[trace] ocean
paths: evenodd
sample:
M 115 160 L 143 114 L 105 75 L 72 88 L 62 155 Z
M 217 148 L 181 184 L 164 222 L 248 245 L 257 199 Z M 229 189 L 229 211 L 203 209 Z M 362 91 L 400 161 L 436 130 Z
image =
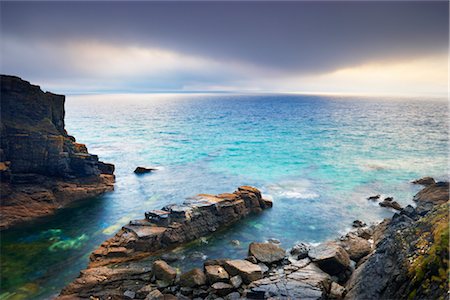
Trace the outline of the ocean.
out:
M 200 265 L 204 259 L 222 257 L 241 258 L 246 256 L 248 243 L 273 238 L 280 240 L 282 247 L 288 248 L 300 241 L 314 243 L 337 237 L 350 229 L 353 220 L 358 219 L 373 224 L 393 215 L 393 211 L 366 200 L 371 195 L 391 196 L 403 206 L 413 204 L 412 197 L 421 188 L 409 182 L 424 176 L 432 176 L 441 180 L 448 179 L 448 109 L 446 99 L 437 99 L 337 96 L 316 96 L 285 94 L 141 94 L 137 95 L 73 95 L 66 98 L 66 129 L 103 161 L 116 164 L 116 182 L 115 191 L 96 198 L 78 202 L 59 211 L 54 215 L 2 233 L 1 254 L 1 299 L 46 299 L 56 294 L 86 267 L 90 252 L 130 220 L 143 217 L 145 211 L 158 208 L 171 203 L 179 203 L 196 194 L 231 192 L 241 185 L 251 185 L 260 189 L 264 196 L 273 200 L 273 208 L 243 220 L 229 228 L 176 250 L 183 259 L 174 265 L 182 270 Z M 159 168 L 154 173 L 137 176 L 132 171 L 138 166 L 149 166 Z

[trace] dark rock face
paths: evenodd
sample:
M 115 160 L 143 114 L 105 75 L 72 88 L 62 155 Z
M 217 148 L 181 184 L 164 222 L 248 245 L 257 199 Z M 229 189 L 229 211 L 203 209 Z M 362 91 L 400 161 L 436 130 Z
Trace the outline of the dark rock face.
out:
M 105 242 L 91 254 L 91 266 L 107 265 L 112 263 L 135 259 L 143 256 L 147 256 L 159 250 L 176 246 L 194 240 L 211 233 L 222 227 L 230 225 L 252 213 L 259 213 L 264 209 L 272 206 L 271 201 L 262 198 L 259 190 L 247 186 L 243 186 L 233 193 L 214 195 L 201 194 L 194 198 L 186 201 L 181 205 L 169 205 L 160 210 L 145 212 L 146 219 L 142 220 L 131 221 L 129 225 L 124 226 L 115 236 Z M 116 255 L 116 248 L 125 248 L 120 257 Z
M 418 184 L 426 186 L 433 184 L 434 184 L 437 182 L 433 179 L 435 178 L 429 177 L 424 177 L 413 181 L 412 183 L 414 184 Z
M 156 168 L 139 167 L 137 167 L 134 171 L 135 174 L 143 174 L 150 173 L 157 170 Z
M 347 290 L 346 299 L 443 299 L 447 298 L 448 250 L 449 233 L 448 228 L 448 183 L 430 185 L 418 193 L 414 198 L 418 202 L 417 211 L 421 211 L 421 215 L 416 212 L 409 206 L 394 216 L 390 222 L 384 222 L 379 225 L 380 229 L 375 230 L 374 237 L 376 249 L 353 273 L 346 285 Z M 381 231 L 377 239 L 375 233 Z
M 2 229 L 24 220 L 47 214 L 68 201 L 60 196 L 67 196 L 72 200 L 94 196 L 112 189 L 114 166 L 100 162 L 97 156 L 88 153 L 86 146 L 75 142 L 75 138 L 67 134 L 64 124 L 64 96 L 42 91 L 39 87 L 22 80 L 17 77 L 1 75 L 1 113 L 0 176 L 2 190 L 8 191 L 2 195 L 2 209 L 4 213 L 1 225 Z M 66 181 L 70 186 L 69 195 L 65 195 L 62 186 Z M 37 201 L 43 203 L 43 208 L 39 209 Z M 59 190 L 63 194 L 53 193 L 55 189 Z M 86 190 L 82 191 L 82 186 L 86 186 Z M 48 204 L 54 202 L 53 206 Z M 25 184 L 27 191 L 24 190 Z

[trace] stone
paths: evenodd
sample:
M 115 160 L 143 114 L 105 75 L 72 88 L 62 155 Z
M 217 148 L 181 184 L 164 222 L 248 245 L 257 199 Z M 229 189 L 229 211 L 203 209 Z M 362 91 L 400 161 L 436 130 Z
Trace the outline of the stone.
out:
M 373 201 L 375 201 L 379 200 L 381 196 L 378 194 L 377 195 L 371 196 L 370 196 L 366 199 Z
M 345 288 L 337 283 L 336 282 L 332 282 L 329 294 L 329 298 L 332 299 L 336 299 L 340 300 L 344 298 L 345 292 Z
M 242 276 L 237 275 L 235 276 L 234 276 L 230 278 L 230 282 L 233 286 L 236 289 L 240 287 L 242 285 L 243 281 L 241 277 Z
M 256 243 L 254 242 L 249 245 L 249 252 L 248 252 L 250 256 L 254 256 L 257 260 L 261 262 L 270 264 L 272 263 L 281 261 L 285 256 L 285 250 L 279 246 L 275 244 L 271 243 Z
M 270 243 L 277 244 L 281 244 L 280 240 L 275 238 L 269 238 L 267 241 Z
M 308 254 L 312 261 L 316 263 L 320 268 L 326 272 L 331 275 L 335 275 L 345 271 L 350 265 L 350 260 L 349 256 L 345 250 L 339 245 L 335 242 L 327 242 L 312 248 L 311 249 Z
M 154 284 L 148 284 L 144 286 L 143 287 L 136 291 L 135 298 L 138 299 L 145 299 L 149 293 L 150 293 L 157 288 L 156 287 Z
M 369 241 L 356 235 L 352 234 L 348 234 L 340 240 L 339 243 L 344 249 L 348 254 L 351 260 L 357 262 L 362 258 L 371 253 L 372 250 L 371 245 Z
M 352 226 L 356 228 L 365 227 L 366 225 L 367 224 L 360 220 L 355 220 L 354 222 L 353 220 Z
M 161 260 L 158 260 L 153 263 L 152 270 L 155 277 L 160 280 L 166 282 L 170 284 L 171 283 L 175 280 L 177 274 L 175 269 L 167 264 L 166 262 Z
M 310 249 L 310 246 L 304 243 L 298 243 L 300 244 L 296 244 L 290 251 L 290 254 L 293 256 L 297 259 L 303 259 L 307 257 L 308 257 L 308 253 Z
M 238 240 L 232 240 L 229 242 L 233 245 L 237 247 L 240 246 L 240 241 Z
M 241 294 L 240 296 L 239 292 L 233 292 L 229 294 L 224 297 L 225 300 L 237 300 L 242 299 Z
M 150 173 L 157 170 L 156 168 L 139 167 L 136 167 L 136 169 L 134 171 L 135 174 L 141 174 Z
M 211 286 L 213 293 L 214 293 L 219 296 L 224 296 L 232 292 L 234 288 L 232 285 L 224 282 L 217 282 L 211 285 Z
M 208 266 L 205 266 L 205 270 L 207 281 L 211 284 L 220 281 L 226 281 L 229 279 L 229 275 L 225 270 L 224 268 L 218 265 L 212 265 Z
M 155 289 L 150 292 L 145 299 L 146 300 L 165 300 L 165 298 L 163 294 L 157 289 Z
M 224 267 L 230 276 L 240 275 L 243 280 L 247 284 L 258 279 L 262 278 L 262 272 L 261 267 L 257 265 L 250 262 L 246 260 L 228 260 L 224 262 Z
M 128 290 L 126 291 L 125 291 L 123 295 L 126 297 L 133 299 L 135 298 L 136 293 L 134 291 Z
M 385 207 L 392 208 L 396 210 L 402 210 L 402 209 L 401 205 L 397 202 L 392 200 L 392 198 L 386 198 L 386 199 L 379 203 L 379 204 L 381 207 Z
M 205 274 L 201 269 L 197 268 L 195 268 L 181 275 L 179 285 L 185 287 L 189 287 L 191 288 L 204 285 L 206 282 L 206 278 Z
M 424 177 L 413 181 L 412 183 L 421 185 L 428 186 L 436 183 L 436 181 L 431 177 Z

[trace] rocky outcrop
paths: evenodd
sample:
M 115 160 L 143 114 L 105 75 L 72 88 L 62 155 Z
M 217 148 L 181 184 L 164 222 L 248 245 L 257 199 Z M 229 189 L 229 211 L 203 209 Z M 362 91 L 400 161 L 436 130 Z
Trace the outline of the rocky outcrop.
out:
M 365 258 L 346 284 L 347 292 L 346 299 L 447 299 L 448 277 L 449 234 L 448 225 L 448 206 L 449 196 L 448 183 L 435 183 L 429 185 L 414 197 L 417 202 L 416 210 L 411 206 L 404 208 L 399 214 L 395 214 L 391 221 L 381 223 L 375 231 L 381 232 L 376 239 L 374 234 L 375 251 Z
M 39 87 L 22 80 L 17 77 L 1 75 L 1 122 L 0 167 L 2 220 L 0 224 L 0 229 L 53 212 L 57 208 L 77 199 L 95 196 L 113 189 L 114 175 L 114 166 L 99 161 L 97 155 L 89 154 L 85 145 L 76 142 L 74 137 L 67 134 L 64 122 L 64 96 L 42 91 Z
M 150 211 L 145 213 L 146 219 L 132 221 L 121 229 L 116 235 L 102 244 L 90 257 L 90 266 L 100 266 L 139 258 L 153 254 L 158 251 L 176 246 L 194 240 L 211 233 L 222 227 L 230 225 L 251 213 L 257 213 L 272 206 L 272 202 L 262 198 L 259 190 L 248 186 L 241 186 L 236 192 L 216 195 L 210 195 L 202 194 L 186 201 L 180 205 L 169 205 L 159 210 Z

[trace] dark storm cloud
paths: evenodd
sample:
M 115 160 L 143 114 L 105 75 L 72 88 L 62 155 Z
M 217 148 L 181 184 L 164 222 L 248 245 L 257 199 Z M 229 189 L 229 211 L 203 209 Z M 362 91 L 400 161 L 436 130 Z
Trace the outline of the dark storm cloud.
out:
M 3 36 L 25 41 L 55 42 L 68 40 L 89 39 L 119 44 L 161 48 L 222 61 L 240 61 L 270 69 L 286 72 L 307 73 L 330 71 L 341 67 L 355 65 L 368 61 L 385 60 L 444 53 L 448 46 L 448 1 L 435 2 L 227 2 L 7 2 L 1 2 L 2 32 Z

